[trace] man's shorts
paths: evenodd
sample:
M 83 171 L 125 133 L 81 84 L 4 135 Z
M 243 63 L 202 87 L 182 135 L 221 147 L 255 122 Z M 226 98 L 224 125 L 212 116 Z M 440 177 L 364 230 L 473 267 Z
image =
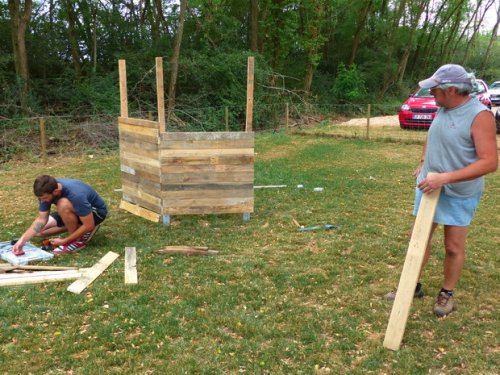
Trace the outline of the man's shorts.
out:
M 443 189 L 441 191 L 433 222 L 437 224 L 455 226 L 466 226 L 470 225 L 480 201 L 482 193 L 479 193 L 473 196 L 465 198 L 454 197 L 444 194 Z M 415 200 L 413 214 L 416 216 L 423 193 L 417 186 L 415 193 Z
M 106 217 L 106 215 L 101 214 L 96 211 L 98 210 L 93 207 L 92 206 L 92 211 L 94 219 L 95 226 L 96 226 L 102 223 Z M 57 226 L 58 227 L 64 227 L 65 225 L 60 216 L 57 212 L 55 212 L 50 214 L 51 218 L 52 217 L 56 220 Z M 81 224 L 83 223 L 81 221 L 78 217 L 78 223 Z

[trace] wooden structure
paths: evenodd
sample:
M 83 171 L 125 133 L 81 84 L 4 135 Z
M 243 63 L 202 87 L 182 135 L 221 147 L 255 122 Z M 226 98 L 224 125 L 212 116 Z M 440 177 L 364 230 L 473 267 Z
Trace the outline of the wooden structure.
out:
M 252 130 L 253 90 L 254 57 L 249 57 L 248 64 L 246 128 L 244 132 L 167 132 L 165 119 L 162 60 L 160 56 L 156 60 L 156 68 L 158 115 L 157 121 L 129 118 L 128 107 L 126 73 L 126 64 L 124 60 L 119 60 L 121 111 L 121 115 L 118 119 L 120 146 L 120 157 L 123 195 L 120 207 L 134 214 L 153 221 L 169 224 L 171 215 L 198 214 L 243 213 L 244 220 L 248 220 L 254 206 L 254 134 Z
M 396 296 L 390 316 L 383 345 L 386 348 L 397 351 L 400 347 L 404 333 L 414 294 L 430 235 L 434 217 L 441 190 L 441 188 L 431 193 L 423 194 L 415 221 L 406 257 L 397 290 Z

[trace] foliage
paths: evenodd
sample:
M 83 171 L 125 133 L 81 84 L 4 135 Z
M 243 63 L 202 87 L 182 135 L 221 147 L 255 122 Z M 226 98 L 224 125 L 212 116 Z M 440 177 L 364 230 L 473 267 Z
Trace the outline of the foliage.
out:
M 340 64 L 337 70 L 337 74 L 332 88 L 332 92 L 335 98 L 341 102 L 351 102 L 358 101 L 363 98 L 367 91 L 366 90 L 364 80 L 361 73 L 358 70 L 356 65 L 352 65 L 347 68 L 344 64 Z
M 442 277 L 442 234 L 436 234 L 434 254 L 422 278 L 427 297 L 413 303 L 400 352 L 392 352 L 381 348 L 391 306 L 380 297 L 397 284 L 408 243 L 407 233 L 413 221 L 411 209 L 414 184 L 412 172 L 421 152 L 421 145 L 264 134 L 256 137 L 255 185 L 286 184 L 286 189 L 255 189 L 255 210 L 249 222 L 243 222 L 240 215 L 173 216 L 171 227 L 150 222 L 118 209 L 122 193 L 114 191 L 121 186 L 118 154 L 51 159 L 50 174 L 84 179 L 96 187 L 108 203 L 111 213 L 87 248 L 79 253 L 54 259 L 50 265 L 90 267 L 110 250 L 121 256 L 79 296 L 65 291 L 70 282 L 64 282 L 1 288 L 0 373 L 33 373 L 71 372 L 80 374 L 109 373 L 234 374 L 312 374 L 316 366 L 325 373 L 375 374 L 496 373 L 498 368 L 497 343 L 498 308 L 496 268 L 499 228 L 496 222 L 500 181 L 498 174 L 488 176 L 486 192 L 469 235 L 466 266 L 456 293 L 460 309 L 445 319 L 436 319 L 430 311 Z M 30 187 L 35 176 L 49 169 L 40 163 L 15 162 L 2 165 L 0 236 L 6 241 L 17 236 L 32 222 L 35 206 Z M 155 252 L 167 245 L 201 245 L 220 251 L 215 257 L 169 257 Z M 137 247 L 139 284 L 123 285 L 124 246 Z M 299 232 L 294 220 L 305 226 L 329 223 L 340 225 L 341 229 Z M 321 194 L 312 191 L 317 185 L 325 188 Z

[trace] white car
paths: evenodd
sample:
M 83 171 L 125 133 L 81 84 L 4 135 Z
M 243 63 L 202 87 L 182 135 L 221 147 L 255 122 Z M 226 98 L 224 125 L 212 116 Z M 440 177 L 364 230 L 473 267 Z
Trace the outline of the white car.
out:
M 489 88 L 490 99 L 493 105 L 500 105 L 500 81 L 496 81 L 492 83 Z

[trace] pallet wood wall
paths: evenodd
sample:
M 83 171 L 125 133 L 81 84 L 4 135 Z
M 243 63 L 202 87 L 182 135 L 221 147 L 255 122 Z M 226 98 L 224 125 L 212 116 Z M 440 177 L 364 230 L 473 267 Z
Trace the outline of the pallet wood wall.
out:
M 123 195 L 120 207 L 132 213 L 153 221 L 162 221 L 168 224 L 170 215 L 239 213 L 249 215 L 254 210 L 254 135 L 253 131 L 237 132 L 164 132 L 165 122 L 128 118 L 127 99 L 123 97 L 126 93 L 125 63 L 121 59 L 120 68 L 122 115 L 118 120 L 120 147 L 120 158 Z M 247 130 L 252 128 L 247 123 Z

